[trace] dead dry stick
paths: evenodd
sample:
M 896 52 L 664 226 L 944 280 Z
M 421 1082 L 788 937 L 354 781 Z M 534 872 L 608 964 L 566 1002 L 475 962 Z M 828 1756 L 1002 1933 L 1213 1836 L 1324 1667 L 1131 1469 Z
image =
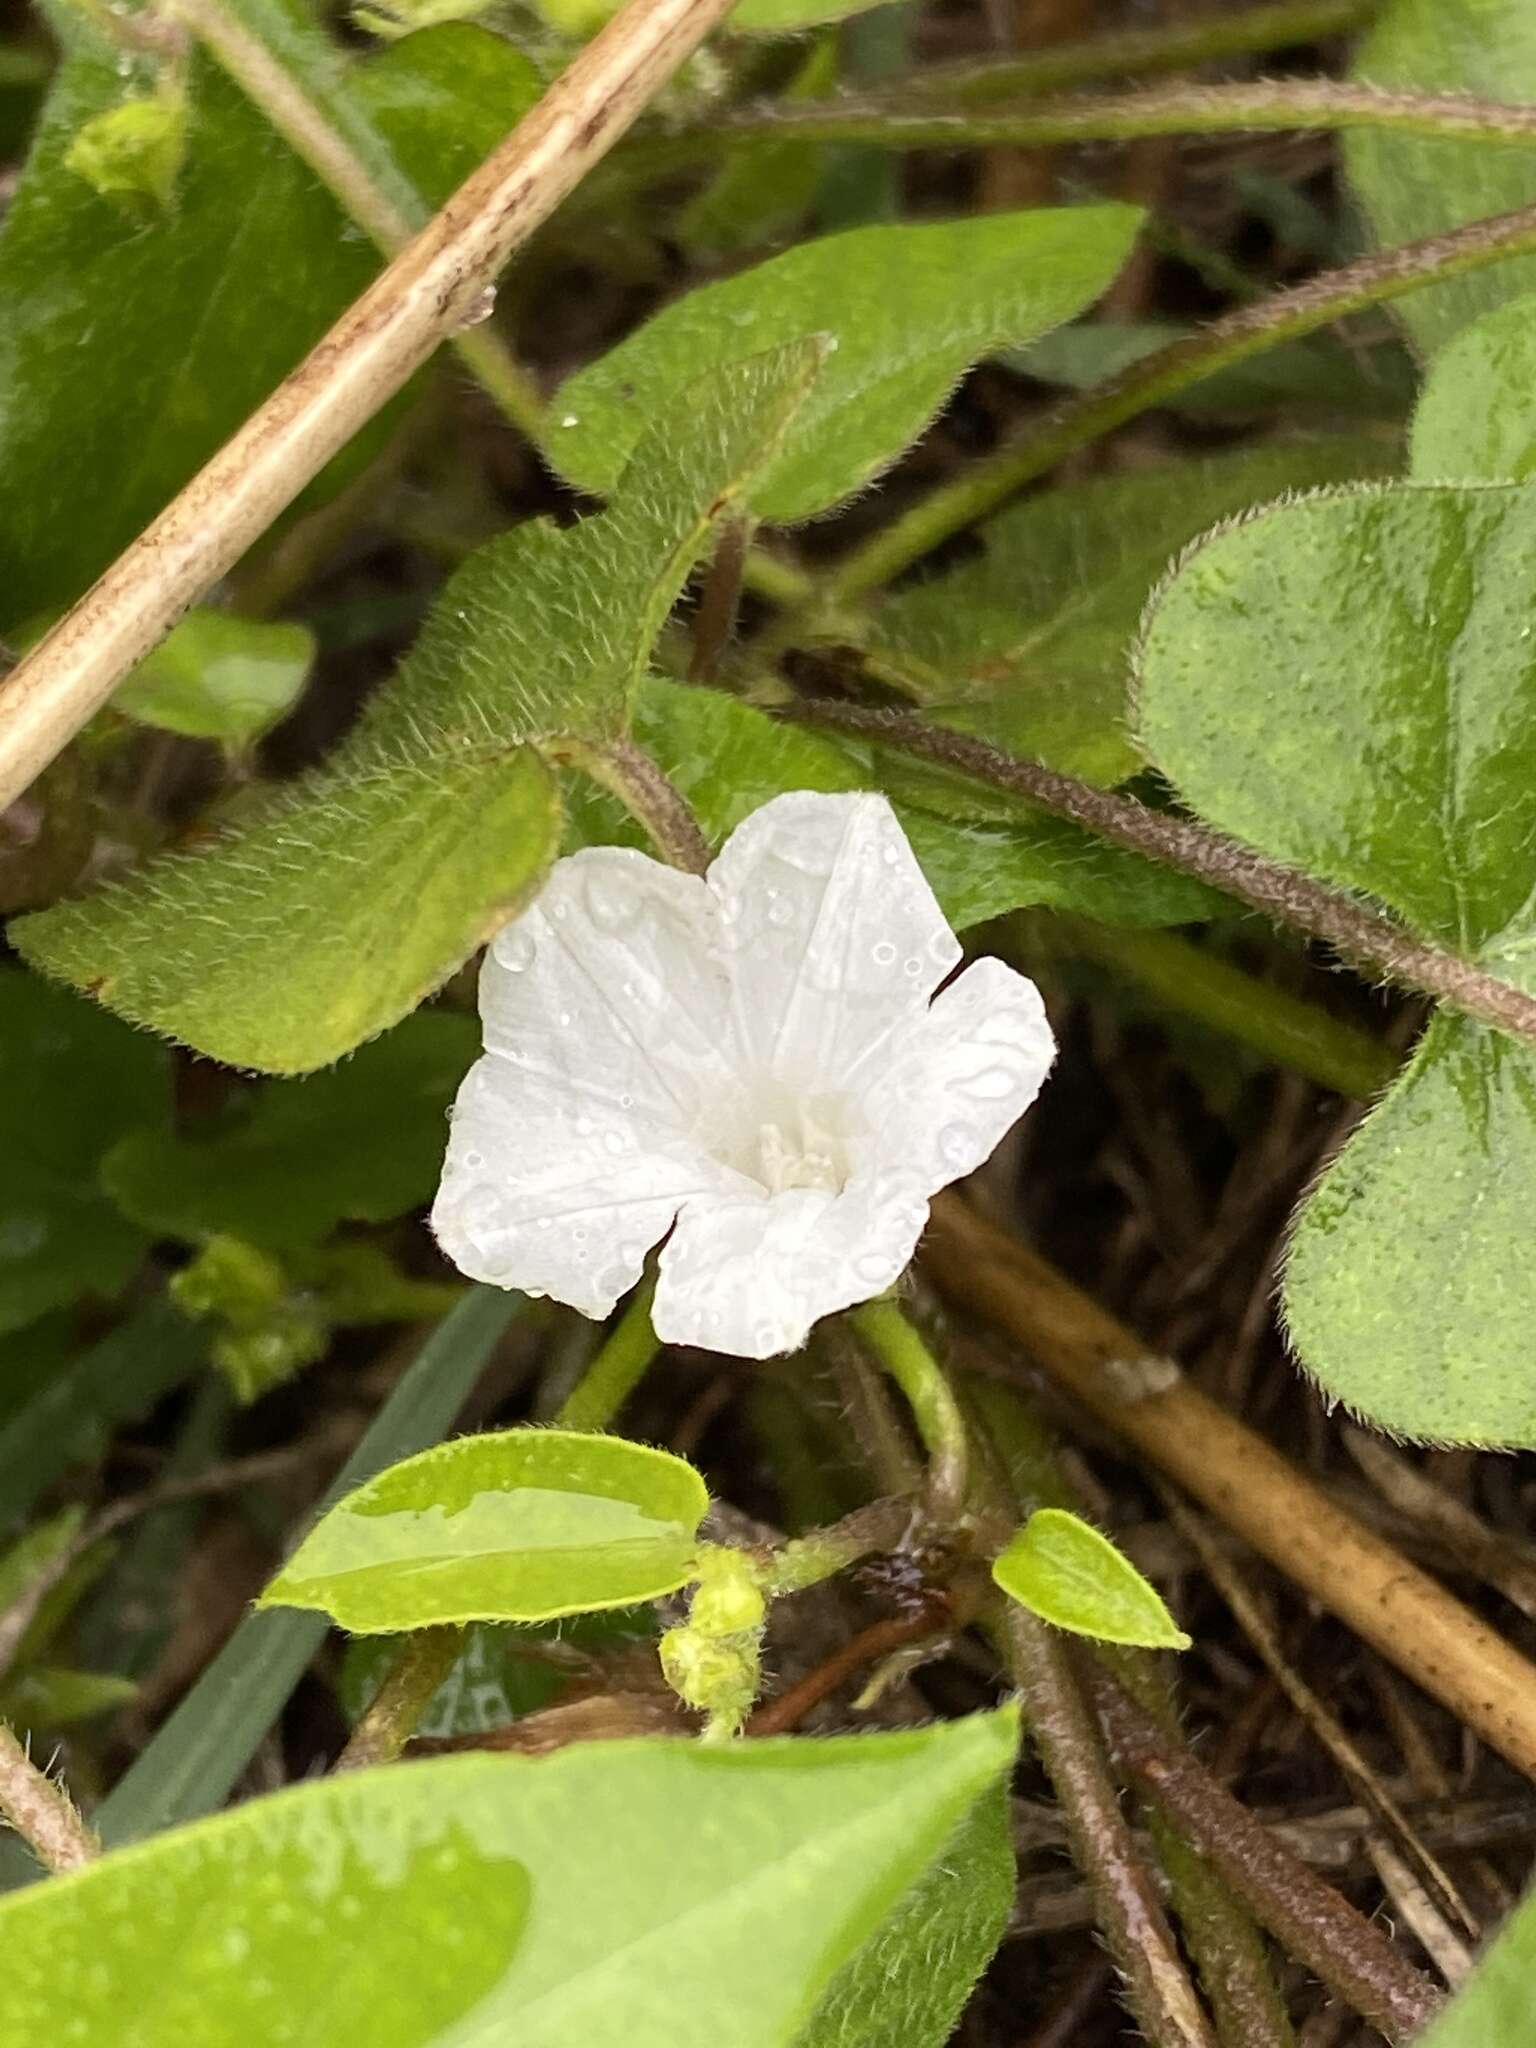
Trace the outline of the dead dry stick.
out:
M 0 810 L 15 799 L 105 701 L 124 674 L 242 554 L 322 467 L 444 341 L 474 322 L 502 265 L 642 111 L 650 97 L 729 10 L 732 0 L 629 0 L 523 121 L 351 307 L 292 374 L 0 686 Z
M 1536 1667 L 1448 1592 L 1328 1497 L 1258 1435 L 1189 1384 L 1172 1361 L 1152 1355 L 1134 1333 L 1039 1257 L 975 1215 L 955 1196 L 938 1199 L 923 1249 L 927 1269 L 958 1304 L 1002 1328 L 1083 1405 L 1350 1627 L 1524 1773 L 1536 1779 Z

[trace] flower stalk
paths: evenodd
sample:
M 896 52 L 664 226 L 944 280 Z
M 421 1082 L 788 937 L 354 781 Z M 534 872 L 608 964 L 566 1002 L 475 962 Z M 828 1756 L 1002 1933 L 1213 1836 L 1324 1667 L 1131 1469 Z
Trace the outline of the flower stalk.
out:
M 850 1315 L 854 1328 L 901 1390 L 910 1407 L 918 1434 L 929 1457 L 927 1497 L 931 1512 L 941 1521 L 952 1522 L 964 1512 L 969 1474 L 969 1445 L 966 1421 L 944 1371 L 913 1324 L 894 1300 L 887 1298 L 864 1304 Z
M 648 1275 L 634 1293 L 619 1320 L 555 1415 L 553 1426 L 576 1430 L 600 1431 L 608 1428 L 638 1385 L 661 1346 L 650 1320 L 655 1291 L 655 1276 Z

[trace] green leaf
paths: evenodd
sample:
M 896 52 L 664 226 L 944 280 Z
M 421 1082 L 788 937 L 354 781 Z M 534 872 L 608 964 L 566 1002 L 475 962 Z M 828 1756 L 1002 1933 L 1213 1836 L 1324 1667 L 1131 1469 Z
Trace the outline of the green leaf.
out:
M 320 1609 L 353 1634 L 373 1634 L 470 1621 L 528 1621 L 628 1605 L 673 1591 L 690 1577 L 698 1526 L 708 1508 L 708 1490 L 691 1465 L 669 1453 L 614 1437 L 550 1429 L 520 1429 L 461 1439 L 395 1465 L 332 1509 L 308 1535 L 263 1595 L 261 1603 Z
M 1411 473 L 1424 481 L 1471 479 L 1523 481 L 1536 469 L 1536 293 L 1527 293 L 1475 320 L 1438 351 L 1430 365 L 1412 427 Z
M 101 1453 L 113 1424 L 139 1418 L 173 1388 L 190 1377 L 204 1361 L 205 1341 L 198 1329 L 163 1300 L 153 1300 L 95 1345 L 79 1350 L 69 1342 L 67 1324 L 37 1323 L 0 1341 L 0 1528 L 19 1518 L 73 1463 Z
M 960 930 L 1028 904 L 1075 909 L 1110 922 L 1153 925 L 1198 920 L 1220 909 L 1224 900 L 1181 875 L 1115 849 L 1066 823 L 999 801 L 978 821 L 973 791 L 965 790 L 954 817 L 937 808 L 961 787 L 954 779 L 909 774 L 899 756 L 841 746 L 827 736 L 776 720 L 724 693 L 652 679 L 643 686 L 637 704 L 636 735 L 685 792 L 713 843 L 718 844 L 753 810 L 784 790 L 882 789 L 892 797 L 919 860 L 950 922 Z M 570 800 L 574 831 L 589 843 L 642 842 L 611 802 L 575 791 Z
M 1345 1147 L 1302 1211 L 1292 1234 L 1283 1304 L 1291 1341 L 1327 1393 L 1397 1435 L 1437 1441 L 1536 1445 L 1536 1381 L 1531 1372 L 1530 1331 L 1536 1324 L 1536 1278 L 1527 1251 L 1536 1180 L 1536 1051 L 1463 1018 L 1442 1015 L 1433 1022 L 1403 1074 Z
M 304 1612 L 262 1612 L 247 1616 L 92 1818 L 103 1841 L 114 1846 L 194 1818 L 221 1805 L 255 1752 L 326 1634 L 324 1619 Z M 519 1298 L 491 1288 L 473 1288 L 432 1333 L 378 1412 L 322 1503 L 320 1514 L 393 1462 L 441 1438 L 463 1407 L 493 1350 L 521 1306 Z
M 1529 639 L 1524 595 L 1536 540 L 1536 486 L 1403 487 L 1301 501 L 1216 536 L 1187 561 L 1154 608 L 1142 652 L 1140 724 L 1152 757 L 1193 807 L 1226 831 L 1332 884 L 1378 898 L 1416 932 L 1526 989 L 1536 987 L 1536 797 L 1521 736 L 1536 724 L 1536 647 Z M 1523 1229 L 1536 1195 L 1530 1052 L 1451 1020 L 1433 1029 L 1411 1067 L 1325 1177 L 1299 1221 L 1285 1284 L 1285 1309 L 1302 1362 L 1327 1390 L 1390 1429 L 1449 1440 L 1533 1442 L 1527 1338 L 1535 1302 Z
M 7 565 L 0 630 L 68 604 L 258 405 L 375 274 L 382 260 L 238 89 L 196 49 L 187 64 L 188 143 L 171 208 L 137 217 L 66 164 L 85 125 L 117 111 L 136 78 L 123 78 L 121 46 L 94 28 L 83 9 L 61 6 L 51 18 L 66 50 L 0 238 L 0 291 L 9 312 L 0 335 L 0 551 Z M 529 63 L 500 39 L 469 29 L 430 30 L 350 69 L 305 10 L 241 0 L 242 20 L 306 68 L 303 82 L 362 151 L 400 209 L 419 219 L 517 118 L 533 91 Z M 393 412 L 360 435 L 300 503 L 314 503 L 355 472 L 381 444 Z
M 806 335 L 825 334 L 834 348 L 778 459 L 750 495 L 755 512 L 772 521 L 798 520 L 827 509 L 869 483 L 917 438 L 972 363 L 1006 343 L 1025 340 L 1068 318 L 1098 296 L 1119 271 L 1143 217 L 1137 208 L 1105 205 L 1004 214 L 940 223 L 880 225 L 804 243 L 756 267 L 685 295 L 562 386 L 549 407 L 546 451 L 557 469 L 582 488 L 604 493 L 613 486 L 648 422 L 673 392 L 709 368 Z
M 790 2048 L 830 1979 L 931 1867 L 965 1816 L 995 1788 L 1015 1754 L 1017 1719 L 1004 1712 L 902 1734 L 750 1743 L 713 1751 L 687 1743 L 628 1741 L 580 1745 L 543 1759 L 471 1756 L 345 1776 L 268 1797 L 10 1900 L 0 1911 L 9 1964 L 0 1985 L 0 2031 L 8 2040 L 111 2039 L 117 2048 L 292 2047 L 356 2036 L 376 2048 L 487 2048 L 512 2040 L 524 2048 Z
M 1158 1593 L 1111 1541 L 1076 1514 L 1058 1507 L 1037 1508 L 992 1564 L 993 1581 L 1012 1599 L 1057 1627 L 1103 1641 L 1146 1648 L 1188 1649 L 1191 1640 L 1177 1625 Z
M 1386 247 L 1536 203 L 1536 154 L 1523 145 L 1419 138 L 1400 132 L 1358 129 L 1343 137 L 1346 166 L 1379 243 Z M 1388 89 L 1459 93 L 1517 104 L 1536 102 L 1536 16 L 1526 0 L 1392 0 L 1360 45 L 1353 76 Z M 1433 351 L 1477 316 L 1536 286 L 1536 258 L 1528 256 L 1486 267 L 1412 293 L 1394 307 L 1419 347 Z
M 138 1688 L 134 1682 L 117 1676 L 53 1666 L 35 1666 L 8 1681 L 0 1692 L 0 1716 L 26 1741 L 30 1736 L 61 1729 L 120 1709 L 137 1698 Z
M 1526 2048 L 1530 2032 L 1532 1983 L 1536 1980 L 1536 1896 L 1528 1894 L 1503 1925 L 1491 1947 L 1484 1953 L 1473 1973 L 1448 2006 L 1420 2038 L 1416 2048 Z
M 206 608 L 189 613 L 152 654 L 137 666 L 113 696 L 113 709 L 143 723 L 191 737 L 213 739 L 235 748 L 248 746 L 292 708 L 305 684 L 315 652 L 314 635 L 303 625 L 261 623 Z
M 693 263 L 707 267 L 792 238 L 811 210 L 824 175 L 826 153 L 818 143 L 801 141 L 731 155 L 681 212 L 674 229 L 679 244 Z M 778 104 L 797 108 L 836 91 L 839 61 L 838 38 L 829 34 L 815 40 L 807 57 L 776 98 Z
M 448 1106 L 480 1043 L 473 1019 L 435 1009 L 412 1016 L 326 1073 L 299 1081 L 269 1082 L 247 1094 L 205 1134 L 177 1136 L 168 1129 L 140 1132 L 117 1144 L 104 1161 L 102 1181 L 122 1212 L 152 1231 L 196 1242 L 223 1233 L 275 1251 L 317 1245 L 342 1222 L 384 1222 L 413 1208 L 430 1196 L 441 1164 Z
M 805 2031 L 795 2037 L 794 2048 L 939 2048 L 949 2042 L 972 1989 L 1001 1940 L 1014 1908 L 1017 1874 L 1006 1785 L 1000 1784 L 971 1809 L 922 1878 L 832 1982 Z
M 1125 726 L 1129 648 L 1150 591 L 1173 557 L 1204 529 L 1281 493 L 1383 472 L 1392 452 L 1378 442 L 1342 438 L 1290 441 L 1063 487 L 1024 500 L 978 529 L 983 552 L 949 573 L 906 587 L 884 601 L 871 622 L 868 646 L 876 669 L 934 708 L 940 720 L 1069 773 L 1107 786 L 1133 775 L 1141 763 Z
M 722 369 L 671 399 L 637 449 L 632 478 L 609 510 L 564 531 L 542 521 L 518 528 L 477 552 L 450 581 L 403 665 L 326 767 L 255 806 L 208 851 L 162 857 L 123 885 L 15 922 L 11 935 L 26 956 L 55 974 L 89 986 L 111 1007 L 236 1065 L 293 1073 L 327 1064 L 410 1011 L 525 902 L 541 880 L 559 839 L 559 793 L 541 758 L 513 741 L 573 733 L 596 739 L 621 732 L 650 647 L 716 521 L 774 447 L 820 361 L 820 345 L 805 341 Z
M 148 1246 L 143 1230 L 119 1215 L 96 1185 L 103 1154 L 128 1131 L 161 1123 L 170 1113 L 166 1056 L 153 1042 L 104 1016 L 79 998 L 22 972 L 0 971 L 0 1195 L 0 1331 L 16 1328 L 89 1290 L 112 1294 L 126 1282 Z

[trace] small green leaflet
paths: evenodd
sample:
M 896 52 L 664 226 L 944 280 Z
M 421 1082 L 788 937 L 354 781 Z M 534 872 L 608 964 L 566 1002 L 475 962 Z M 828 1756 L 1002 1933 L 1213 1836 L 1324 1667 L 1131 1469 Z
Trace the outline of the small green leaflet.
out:
M 231 748 L 246 747 L 290 710 L 304 687 L 315 652 L 314 636 L 303 625 L 254 621 L 210 609 L 197 609 L 185 616 L 161 644 L 134 669 L 113 695 L 112 709 L 137 721 L 188 736 L 216 740 Z
M 631 1605 L 673 1591 L 690 1577 L 697 1530 L 708 1508 L 708 1490 L 693 1467 L 669 1453 L 610 1436 L 526 1428 L 459 1439 L 396 1464 L 336 1505 L 313 1529 L 265 1592 L 260 1605 L 318 1609 L 355 1634 L 398 1632 L 441 1623 L 548 1620 L 556 1616 Z
M 803 342 L 723 368 L 672 396 L 637 449 L 631 477 L 607 510 L 565 531 L 537 521 L 488 543 L 449 582 L 403 665 L 324 768 L 254 804 L 208 851 L 164 856 L 116 887 L 15 922 L 11 935 L 26 956 L 48 971 L 91 988 L 111 1008 L 234 1065 L 294 1074 L 327 1064 L 409 1012 L 533 894 L 555 854 L 561 825 L 558 792 L 543 759 L 523 742 L 567 733 L 602 739 L 622 731 L 649 648 L 716 522 L 772 452 L 816 372 L 821 345 Z
M 1191 1640 L 1177 1625 L 1158 1593 L 1112 1542 L 1075 1513 L 1056 1507 L 1037 1508 L 993 1563 L 992 1578 L 1009 1597 L 1057 1627 L 1103 1641 L 1151 1649 L 1187 1649 Z
M 147 1233 L 118 1213 L 97 1183 L 102 1155 L 130 1131 L 164 1128 L 170 1108 L 168 1063 L 163 1050 L 75 996 L 26 973 L 0 969 L 0 1332 L 15 1329 L 90 1290 L 110 1295 L 124 1284 L 150 1244 Z
M 1408 928 L 1528 990 L 1536 986 L 1536 800 L 1527 741 L 1536 721 L 1536 643 L 1529 638 L 1526 602 L 1536 558 L 1536 486 L 1393 486 L 1300 501 L 1218 534 L 1188 559 L 1154 606 L 1141 653 L 1140 726 L 1149 754 L 1195 811 L 1279 860 L 1387 905 Z M 1299 1357 L 1331 1396 L 1403 1436 L 1488 1443 L 1536 1443 L 1536 1390 L 1528 1362 L 1536 1284 L 1526 1242 L 1536 1191 L 1536 1050 L 1446 1014 L 1301 1210 L 1285 1279 L 1284 1306 Z
M 81 1872 L 12 1897 L 0 1909 L 8 1966 L 0 1982 L 0 2036 L 9 2041 L 110 2040 L 115 2048 L 302 2048 L 354 2038 L 389 2048 L 723 2048 L 796 2048 L 828 1985 L 926 1878 L 980 1802 L 991 1804 L 1016 1752 L 1017 1718 L 1007 1710 L 901 1734 L 742 1743 L 726 1748 L 637 1740 L 582 1744 L 542 1759 L 479 1756 L 442 1759 L 306 1784 L 105 1858 Z
M 747 271 L 688 293 L 562 386 L 549 406 L 546 452 L 556 468 L 579 487 L 601 493 L 613 487 L 646 425 L 671 394 L 709 368 L 809 334 L 826 336 L 832 348 L 822 375 L 777 458 L 750 493 L 751 508 L 764 519 L 792 522 L 825 511 L 873 480 L 921 433 L 971 364 L 1006 343 L 1027 340 L 1073 316 L 1107 288 L 1128 254 L 1143 215 L 1133 206 L 1105 205 L 990 215 L 960 221 L 870 226 L 802 244 Z
M 1536 154 L 1522 145 L 1442 140 L 1362 127 L 1344 136 L 1345 164 L 1379 244 L 1386 247 L 1536 203 Z M 1536 13 L 1527 0 L 1390 0 L 1359 47 L 1353 76 L 1388 90 L 1457 93 L 1519 104 L 1536 101 Z M 1475 317 L 1536 286 L 1536 257 L 1527 256 L 1490 265 L 1399 299 L 1394 309 L 1422 351 L 1435 350 Z
M 205 1131 L 174 1133 L 167 1127 L 139 1132 L 117 1143 L 103 1163 L 103 1184 L 124 1214 L 156 1233 L 195 1242 L 227 1233 L 271 1250 L 318 1245 L 342 1221 L 388 1221 L 429 1198 L 441 1165 L 449 1103 L 479 1046 L 479 1032 L 472 1018 L 442 1010 L 420 1012 L 325 1073 L 302 1080 L 268 1082 L 238 1100 Z

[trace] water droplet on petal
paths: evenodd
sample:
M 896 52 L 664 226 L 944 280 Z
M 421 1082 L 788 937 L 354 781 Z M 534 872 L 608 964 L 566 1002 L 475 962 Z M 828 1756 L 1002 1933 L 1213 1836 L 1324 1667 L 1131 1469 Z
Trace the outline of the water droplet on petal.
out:
M 573 1128 L 576 1135 L 584 1137 L 590 1135 L 594 1128 L 592 1119 L 584 1115 L 578 1115 L 573 1121 Z
M 536 953 L 536 943 L 532 934 L 520 923 L 507 928 L 498 936 L 493 951 L 498 965 L 513 973 L 523 972 L 532 964 Z
M 982 1070 L 959 1084 L 959 1092 L 973 1099 L 982 1100 L 1001 1100 L 1012 1092 L 1015 1086 L 1015 1078 L 1010 1070 L 1000 1065 Z
M 779 1325 L 766 1321 L 758 1324 L 754 1330 L 754 1345 L 762 1352 L 770 1354 L 779 1349 L 782 1341 L 782 1333 Z
M 629 884 L 610 873 L 600 872 L 589 876 L 586 883 L 585 898 L 588 912 L 595 924 L 606 929 L 617 929 L 633 922 L 637 912 L 637 898 Z
M 895 960 L 897 950 L 894 944 L 888 941 L 881 941 L 876 943 L 872 949 L 872 958 L 877 965 L 888 966 Z
M 864 1283 L 881 1287 L 894 1277 L 892 1262 L 888 1255 L 883 1254 L 865 1253 L 854 1260 L 854 1274 Z
M 768 922 L 776 928 L 784 929 L 794 922 L 794 910 L 791 903 L 782 898 L 770 904 L 768 912 Z
M 611 1155 L 616 1156 L 622 1154 L 626 1148 L 623 1136 L 618 1131 L 610 1130 L 604 1134 L 603 1141 L 604 1149 Z
M 627 1241 L 621 1245 L 619 1255 L 627 1267 L 632 1269 L 640 1264 L 644 1256 L 645 1247 L 635 1241 Z
M 937 1145 L 940 1156 L 945 1164 L 956 1168 L 969 1158 L 973 1148 L 973 1137 L 969 1126 L 960 1122 L 953 1122 L 943 1126 L 938 1134 Z
M 903 971 L 906 976 L 915 979 L 923 972 L 923 963 L 920 958 L 914 956 L 908 958 L 903 964 Z

